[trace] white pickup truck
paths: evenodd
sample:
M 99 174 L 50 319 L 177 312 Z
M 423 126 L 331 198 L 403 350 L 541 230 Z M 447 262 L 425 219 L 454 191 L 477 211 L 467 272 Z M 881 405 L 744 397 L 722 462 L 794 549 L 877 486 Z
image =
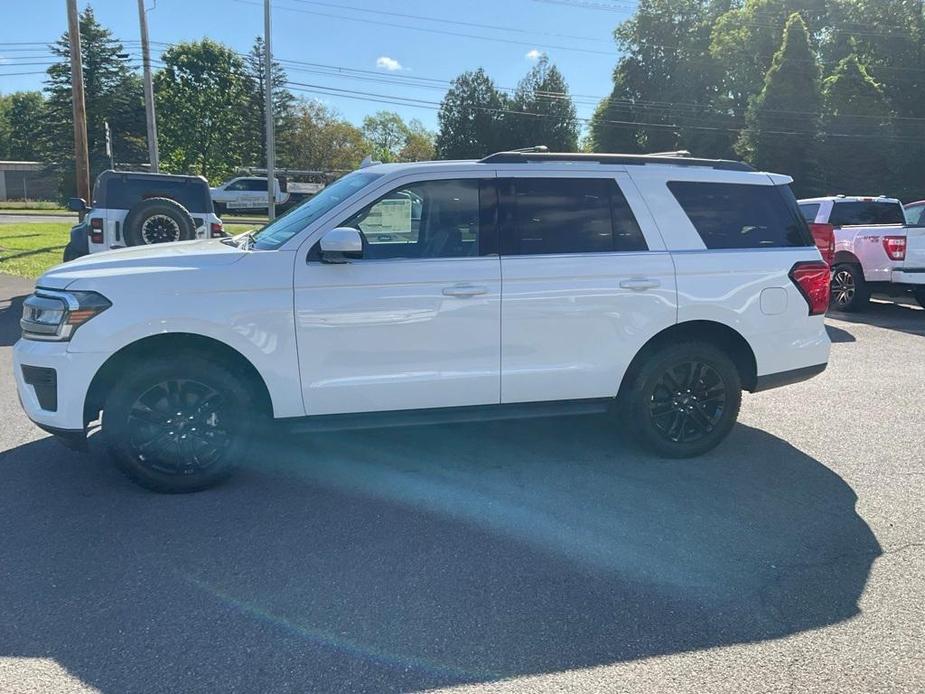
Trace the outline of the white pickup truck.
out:
M 835 254 L 833 266 L 831 305 L 833 309 L 845 311 L 860 311 L 867 305 L 872 292 L 882 293 L 894 296 L 913 295 L 921 305 L 925 307 L 925 226 L 909 225 L 901 201 L 886 197 L 863 197 L 839 195 L 800 200 L 799 205 L 805 219 L 810 224 L 825 224 L 833 226 L 835 241 Z
M 266 211 L 268 200 L 267 178 L 258 176 L 245 176 L 232 179 L 210 190 L 216 213 L 220 215 L 230 211 Z M 324 186 L 318 183 L 302 183 L 275 179 L 275 206 L 287 209 L 296 205 L 320 191 Z

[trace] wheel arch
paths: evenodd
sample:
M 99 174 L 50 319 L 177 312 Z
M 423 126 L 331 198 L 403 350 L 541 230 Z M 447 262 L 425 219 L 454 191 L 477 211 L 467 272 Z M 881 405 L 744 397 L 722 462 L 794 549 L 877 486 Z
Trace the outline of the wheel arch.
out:
M 272 399 L 265 381 L 251 361 L 234 348 L 216 339 L 193 333 L 161 333 L 139 339 L 124 346 L 108 358 L 93 377 L 84 402 L 83 415 L 85 425 L 96 419 L 120 374 L 139 361 L 155 355 L 163 355 L 166 350 L 180 358 L 184 355 L 195 354 L 204 356 L 223 365 L 235 374 L 243 377 L 254 394 L 259 408 L 269 416 L 273 415 Z
M 861 266 L 861 261 L 856 255 L 849 251 L 840 250 L 835 253 L 833 262 L 833 266 L 840 264 L 851 264 Z
M 648 357 L 657 350 L 667 345 L 683 341 L 697 340 L 707 342 L 717 347 L 731 358 L 737 369 L 744 389 L 753 393 L 757 386 L 757 362 L 753 349 L 746 339 L 737 331 L 725 324 L 706 320 L 693 320 L 670 326 L 654 336 L 638 351 L 626 371 L 621 382 L 617 397 L 621 398 Z

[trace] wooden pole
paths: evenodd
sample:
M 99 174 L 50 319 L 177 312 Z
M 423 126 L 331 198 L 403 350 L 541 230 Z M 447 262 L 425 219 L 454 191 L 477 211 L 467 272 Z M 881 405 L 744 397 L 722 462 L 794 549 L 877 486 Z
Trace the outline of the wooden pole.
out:
M 84 89 L 82 67 L 81 44 L 78 13 L 76 0 L 67 0 L 68 22 L 68 33 L 70 49 L 70 63 L 71 67 L 75 157 L 77 196 L 91 203 L 91 193 Z M 80 217 L 82 221 L 84 215 L 81 213 Z
M 138 7 L 141 38 L 144 92 L 150 172 L 159 174 L 159 155 L 152 76 L 148 30 L 144 0 L 138 0 Z

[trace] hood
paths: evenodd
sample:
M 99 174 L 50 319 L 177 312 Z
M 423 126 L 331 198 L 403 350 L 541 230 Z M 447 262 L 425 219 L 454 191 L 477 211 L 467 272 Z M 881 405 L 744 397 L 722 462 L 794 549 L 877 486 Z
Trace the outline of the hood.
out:
M 218 239 L 209 239 L 133 247 L 92 254 L 51 268 L 37 280 L 36 285 L 51 289 L 65 289 L 76 283 L 84 280 L 92 283 L 118 277 L 129 278 L 136 275 L 138 279 L 156 273 L 197 271 L 234 264 L 247 253 Z

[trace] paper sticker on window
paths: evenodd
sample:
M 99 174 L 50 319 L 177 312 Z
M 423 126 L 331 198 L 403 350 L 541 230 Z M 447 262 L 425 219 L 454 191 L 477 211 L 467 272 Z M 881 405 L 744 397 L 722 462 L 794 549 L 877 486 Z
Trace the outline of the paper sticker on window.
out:
M 408 199 L 392 199 L 380 201 L 373 206 L 362 225 L 364 232 L 375 234 L 380 233 L 410 233 L 412 229 L 412 201 Z

